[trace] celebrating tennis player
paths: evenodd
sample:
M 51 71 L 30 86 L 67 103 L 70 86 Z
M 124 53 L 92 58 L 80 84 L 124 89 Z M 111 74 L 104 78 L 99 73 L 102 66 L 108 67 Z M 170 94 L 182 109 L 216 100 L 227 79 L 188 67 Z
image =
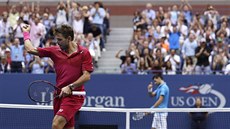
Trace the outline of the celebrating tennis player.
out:
M 25 45 L 24 45 L 27 52 L 34 55 L 38 55 L 40 57 L 50 57 L 54 63 L 54 67 L 56 72 L 56 86 L 62 90 L 57 91 L 53 94 L 59 94 L 60 97 L 54 99 L 53 106 L 54 112 L 54 116 L 52 125 L 52 129 L 74 129 L 75 122 L 74 118 L 76 111 L 77 113 L 82 106 L 84 101 L 84 96 L 77 96 L 71 95 L 72 91 L 84 91 L 84 83 L 90 80 L 90 74 L 93 70 L 92 58 L 88 50 L 85 48 L 74 42 L 73 43 L 74 37 L 74 31 L 70 26 L 66 25 L 62 25 L 55 29 L 55 37 L 57 41 L 58 46 L 49 47 L 45 48 L 35 48 L 32 44 L 30 38 L 30 26 L 25 24 L 22 27 L 24 37 Z
M 161 74 L 155 74 L 152 79 L 154 80 L 154 82 L 157 86 L 156 90 L 152 91 L 153 87 L 152 81 L 148 86 L 148 92 L 151 97 L 155 97 L 156 99 L 156 101 L 152 107 L 153 108 L 166 108 L 168 107 L 169 93 L 169 89 L 166 83 L 165 83 Z M 152 124 L 152 129 L 167 129 L 167 112 L 156 112 L 154 115 L 154 116 Z

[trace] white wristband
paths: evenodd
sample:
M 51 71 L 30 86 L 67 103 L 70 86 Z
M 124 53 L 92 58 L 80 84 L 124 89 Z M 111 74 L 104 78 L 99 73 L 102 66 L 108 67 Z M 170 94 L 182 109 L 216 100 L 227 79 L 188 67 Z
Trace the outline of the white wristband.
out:
M 152 88 L 148 89 L 149 94 L 151 91 L 152 93 Z

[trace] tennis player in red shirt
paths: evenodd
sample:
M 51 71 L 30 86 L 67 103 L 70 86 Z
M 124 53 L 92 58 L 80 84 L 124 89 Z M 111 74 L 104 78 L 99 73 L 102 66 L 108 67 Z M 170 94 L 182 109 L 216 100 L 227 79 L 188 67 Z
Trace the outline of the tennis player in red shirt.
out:
M 31 43 L 29 34 L 30 30 L 30 25 L 23 25 L 22 28 L 25 42 L 24 46 L 28 53 L 42 57 L 49 57 L 53 60 L 56 73 L 56 86 L 62 90 L 57 92 L 61 97 L 54 100 L 53 104 L 54 112 L 54 116 L 52 125 L 52 129 L 74 129 L 75 122 L 74 118 L 75 114 L 82 106 L 84 102 L 84 96 L 75 96 L 71 95 L 72 91 L 84 91 L 84 83 L 90 80 L 90 74 L 93 70 L 92 57 L 87 49 L 73 42 L 74 38 L 74 31 L 70 26 L 66 25 L 62 25 L 55 29 L 55 37 L 57 41 L 58 46 L 49 47 L 45 48 L 37 48 L 33 47 L 32 43 Z

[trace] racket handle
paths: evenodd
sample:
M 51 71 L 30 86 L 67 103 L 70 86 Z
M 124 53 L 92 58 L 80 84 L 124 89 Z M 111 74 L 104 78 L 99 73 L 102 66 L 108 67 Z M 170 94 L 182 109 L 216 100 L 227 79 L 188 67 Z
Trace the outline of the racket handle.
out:
M 75 95 L 82 96 L 80 95 L 85 96 L 86 94 L 86 92 L 84 91 L 74 91 L 73 90 L 72 95 Z

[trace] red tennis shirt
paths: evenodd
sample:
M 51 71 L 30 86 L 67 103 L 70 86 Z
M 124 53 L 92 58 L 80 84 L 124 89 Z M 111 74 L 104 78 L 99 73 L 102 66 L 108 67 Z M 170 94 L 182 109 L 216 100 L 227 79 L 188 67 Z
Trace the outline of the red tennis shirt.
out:
M 92 58 L 88 50 L 85 48 L 79 45 L 78 46 L 78 50 L 70 55 L 61 50 L 59 46 L 43 48 L 37 48 L 39 55 L 39 57 L 50 57 L 54 63 L 54 67 L 56 74 L 56 85 L 58 88 L 62 88 L 72 83 L 78 79 L 83 73 L 83 71 L 87 71 L 91 72 L 93 71 L 93 67 Z M 84 85 L 83 85 L 73 90 L 81 91 L 84 91 Z

